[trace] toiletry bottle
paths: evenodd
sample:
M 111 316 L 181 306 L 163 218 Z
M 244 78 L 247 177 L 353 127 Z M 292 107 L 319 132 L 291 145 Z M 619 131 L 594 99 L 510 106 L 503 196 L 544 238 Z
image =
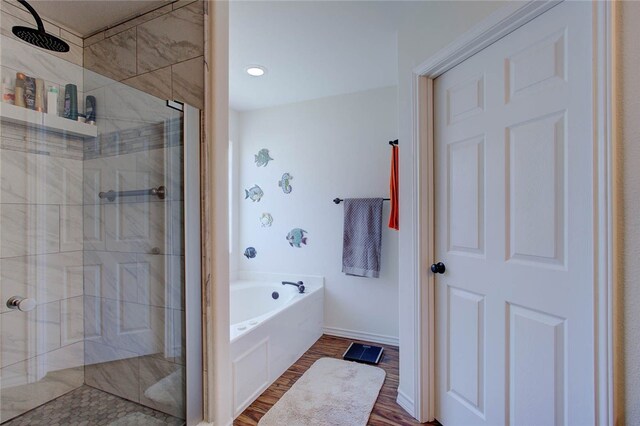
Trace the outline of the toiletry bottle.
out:
M 34 110 L 36 109 L 36 83 L 35 78 L 26 75 L 24 86 L 24 96 L 25 104 L 26 108 Z
M 45 98 L 45 93 L 44 80 L 39 78 L 36 79 L 35 104 L 35 110 L 40 112 L 44 112 L 44 108 L 45 104 L 44 100 Z
M 3 80 L 2 91 L 2 102 L 12 104 L 16 103 L 15 102 L 15 91 L 9 79 L 9 77 L 5 77 Z
M 57 87 L 53 86 L 49 86 L 47 96 L 47 113 L 58 116 L 58 97 L 59 91 Z
M 96 98 L 90 95 L 85 98 L 85 104 L 86 122 L 95 125 L 96 123 Z
M 76 121 L 77 119 L 78 110 L 77 87 L 75 84 L 66 84 L 65 87 L 64 108 L 63 117 L 72 120 Z
M 15 95 L 14 102 L 15 105 L 21 107 L 25 107 L 24 95 L 25 75 L 22 73 L 17 73 L 16 76 L 15 88 L 14 97 Z

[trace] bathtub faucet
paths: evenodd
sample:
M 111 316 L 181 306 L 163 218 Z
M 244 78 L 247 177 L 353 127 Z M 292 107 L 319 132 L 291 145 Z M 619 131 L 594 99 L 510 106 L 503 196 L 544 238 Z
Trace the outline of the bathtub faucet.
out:
M 297 287 L 299 292 L 300 293 L 304 293 L 305 289 L 304 283 L 302 281 L 298 281 L 297 283 L 287 281 L 283 281 L 282 284 L 283 285 L 292 285 Z

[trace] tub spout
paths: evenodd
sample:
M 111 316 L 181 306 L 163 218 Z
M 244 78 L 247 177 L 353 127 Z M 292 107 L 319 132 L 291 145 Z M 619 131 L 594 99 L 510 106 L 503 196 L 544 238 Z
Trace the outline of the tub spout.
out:
M 282 284 L 283 285 L 292 285 L 297 287 L 299 292 L 300 293 L 304 293 L 305 289 L 304 283 L 302 281 L 298 281 L 297 283 L 287 281 L 283 281 Z

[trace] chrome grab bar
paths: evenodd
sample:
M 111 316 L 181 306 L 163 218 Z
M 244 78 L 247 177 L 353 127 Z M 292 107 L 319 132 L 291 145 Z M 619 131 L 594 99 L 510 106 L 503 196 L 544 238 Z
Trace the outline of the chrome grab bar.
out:
M 99 192 L 98 196 L 101 199 L 106 199 L 112 203 L 116 197 L 139 196 L 149 195 L 152 196 L 156 196 L 162 200 L 166 198 L 167 192 L 165 186 L 158 186 L 160 187 L 143 190 L 116 191 L 110 190 L 106 192 Z

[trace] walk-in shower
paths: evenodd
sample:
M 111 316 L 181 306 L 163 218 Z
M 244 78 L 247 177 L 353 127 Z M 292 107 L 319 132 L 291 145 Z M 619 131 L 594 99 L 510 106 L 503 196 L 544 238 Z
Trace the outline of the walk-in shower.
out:
M 65 119 L 55 111 L 42 112 L 0 102 L 0 422 L 9 425 L 70 424 L 115 425 L 197 424 L 202 418 L 202 386 L 199 151 L 200 111 L 183 103 L 160 99 L 79 67 L 8 36 L 1 35 L 0 71 L 3 79 L 15 79 L 17 72 L 44 80 L 45 84 L 62 91 L 67 83 L 76 85 L 80 105 L 87 95 L 95 97 L 96 125 Z

